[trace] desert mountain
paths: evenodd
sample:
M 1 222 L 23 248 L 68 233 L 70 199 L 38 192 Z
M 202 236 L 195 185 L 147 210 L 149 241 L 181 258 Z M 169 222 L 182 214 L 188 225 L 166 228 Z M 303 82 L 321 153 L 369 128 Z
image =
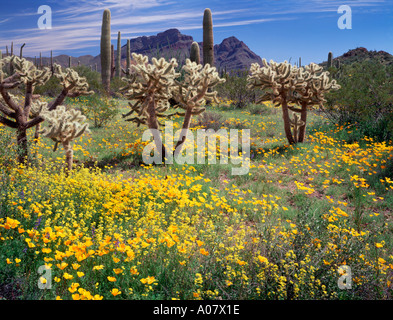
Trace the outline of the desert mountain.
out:
M 150 57 L 163 57 L 168 59 L 173 57 L 182 62 L 189 57 L 190 48 L 193 41 L 192 37 L 181 33 L 176 29 L 170 29 L 166 31 L 153 36 L 144 36 L 135 38 L 130 40 L 131 48 L 131 52 L 146 55 Z M 250 67 L 251 63 L 257 62 L 262 63 L 261 58 L 249 49 L 247 45 L 235 37 L 230 37 L 223 40 L 222 43 L 214 46 L 215 56 L 215 65 L 218 70 L 241 70 Z M 95 57 L 90 55 L 76 57 L 72 57 L 72 66 L 78 65 L 78 61 L 82 65 L 90 66 L 95 69 L 97 64 L 97 70 L 100 70 L 100 55 Z M 63 55 L 53 57 L 53 61 L 67 68 L 68 65 L 68 56 Z M 125 67 L 125 60 L 127 55 L 126 50 L 126 45 L 124 45 L 121 50 L 122 63 Z M 48 65 L 50 62 L 50 58 L 42 58 L 43 65 Z M 201 51 L 201 60 L 203 62 L 202 43 L 199 43 Z M 39 63 L 39 57 L 36 57 L 38 65 Z M 27 58 L 32 61 L 36 58 Z
M 342 55 L 337 57 L 333 58 L 333 65 L 336 65 L 337 60 L 339 60 L 341 64 L 350 64 L 355 62 L 359 62 L 363 61 L 372 60 L 381 62 L 382 64 L 389 65 L 393 63 L 393 55 L 390 54 L 384 51 L 380 51 L 370 50 L 370 51 L 363 47 L 358 47 L 358 48 L 350 50 Z M 320 65 L 325 67 L 327 65 L 327 61 L 323 61 Z
M 178 29 L 170 29 L 164 32 L 159 33 L 155 36 L 146 36 L 135 38 L 130 40 L 131 52 L 146 55 L 150 58 L 155 57 L 162 57 L 169 59 L 173 57 L 182 62 L 189 57 L 190 48 L 193 41 L 192 37 L 187 35 L 183 35 Z M 230 37 L 222 41 L 222 43 L 214 46 L 215 56 L 215 67 L 220 70 L 226 69 L 227 71 L 234 70 L 239 70 L 249 68 L 251 64 L 255 62 L 262 63 L 261 58 L 249 49 L 246 44 L 235 37 Z M 124 45 L 121 50 L 122 62 L 124 66 L 127 53 Z M 201 61 L 203 61 L 202 43 L 199 42 Z M 94 64 L 100 62 L 100 56 L 94 57 Z

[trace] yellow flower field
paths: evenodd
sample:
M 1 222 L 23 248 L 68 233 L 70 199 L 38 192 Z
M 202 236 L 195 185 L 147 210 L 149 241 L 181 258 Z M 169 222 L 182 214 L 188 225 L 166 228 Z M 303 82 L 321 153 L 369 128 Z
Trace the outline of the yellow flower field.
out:
M 229 121 L 236 124 L 245 123 L 256 130 L 252 138 L 251 172 L 243 177 L 230 176 L 228 167 L 202 165 L 142 166 L 127 170 L 106 167 L 102 169 L 90 165 L 89 158 L 98 156 L 101 149 L 124 160 L 133 152 L 135 157 L 140 157 L 144 145 L 138 137 L 136 129 L 115 122 L 101 129 L 100 135 L 82 137 L 76 142 L 75 149 L 78 167 L 67 177 L 60 168 L 63 157 L 50 155 L 51 142 L 41 138 L 31 149 L 41 167 L 24 167 L 3 163 L 0 172 L 0 246 L 0 269 L 16 288 L 11 292 L 0 291 L 0 296 L 48 299 L 315 299 L 359 298 L 366 293 L 381 298 L 390 297 L 393 266 L 392 245 L 388 236 L 391 229 L 391 209 L 385 204 L 392 199 L 393 181 L 388 177 L 379 178 L 380 189 L 371 188 L 369 178 L 382 171 L 392 156 L 393 146 L 387 143 L 377 143 L 366 137 L 363 145 L 345 143 L 334 138 L 331 132 L 310 131 L 307 144 L 289 147 L 279 132 L 273 138 L 264 134 L 278 116 L 264 118 L 244 113 L 230 114 Z M 340 290 L 337 285 L 341 265 L 350 265 L 353 273 L 353 291 Z M 47 266 L 51 277 L 36 272 L 40 266 Z M 37 281 L 52 288 L 39 290 Z

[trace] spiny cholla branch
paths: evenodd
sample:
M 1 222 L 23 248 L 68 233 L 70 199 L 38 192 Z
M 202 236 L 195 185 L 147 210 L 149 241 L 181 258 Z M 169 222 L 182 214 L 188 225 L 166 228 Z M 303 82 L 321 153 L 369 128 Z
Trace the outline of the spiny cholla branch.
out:
M 69 97 L 92 94 L 94 92 L 88 90 L 88 85 L 85 77 L 79 77 L 78 73 L 71 69 L 62 70 L 61 66 L 54 64 L 54 76 L 58 77 L 63 88 L 60 94 L 51 102 L 45 106 L 38 102 L 39 96 L 33 94 L 35 87 L 44 85 L 51 77 L 52 73 L 49 68 L 37 69 L 32 62 L 20 58 L 16 56 L 10 56 L 0 60 L 0 123 L 15 129 L 17 129 L 17 138 L 18 146 L 21 151 L 19 157 L 19 162 L 24 162 L 27 158 L 28 154 L 27 135 L 27 129 L 36 126 L 45 120 L 40 114 L 43 109 L 53 110 L 63 103 L 64 99 L 68 96 Z M 23 86 L 25 92 L 24 101 L 18 101 L 8 90 Z M 14 70 L 12 74 L 7 74 L 10 70 Z
M 55 151 L 58 143 L 62 144 L 66 154 L 66 161 L 68 170 L 72 170 L 73 156 L 73 151 L 71 145 L 71 141 L 81 136 L 82 134 L 90 132 L 88 127 L 88 123 L 86 123 L 86 117 L 81 114 L 81 112 L 73 109 L 67 110 L 64 106 L 60 106 L 55 110 L 50 111 L 45 109 L 41 114 L 48 124 L 48 127 L 43 129 L 40 133 L 45 137 L 51 138 L 52 140 L 56 142 Z
M 271 60 L 269 64 L 264 58 L 261 66 L 256 63 L 252 64 L 248 81 L 248 88 L 253 89 L 258 88 L 266 91 L 260 98 L 258 102 L 267 101 L 272 101 L 276 107 L 281 106 L 283 111 L 284 127 L 286 135 L 290 144 L 298 142 L 303 142 L 307 115 L 307 109 L 311 106 L 318 105 L 322 106 L 326 102 L 325 95 L 329 90 L 336 90 L 340 88 L 336 81 L 329 78 L 329 72 L 323 72 L 323 68 L 313 63 L 300 68 L 285 61 L 280 63 L 275 62 Z M 301 127 L 298 131 L 299 136 L 293 137 L 291 131 L 288 109 L 302 114 L 295 128 Z M 289 104 L 295 104 L 297 107 Z
M 215 91 L 209 92 L 209 89 L 226 80 L 219 78 L 216 68 L 212 67 L 208 64 L 203 66 L 187 59 L 185 64 L 182 68 L 184 75 L 184 80 L 177 80 L 181 73 L 176 73 L 175 69 L 178 65 L 176 59 L 172 59 L 168 62 L 162 58 L 158 60 L 153 57 L 151 65 L 148 62 L 148 57 L 132 53 L 136 65 L 131 66 L 132 72 L 128 72 L 128 78 L 123 78 L 127 83 L 126 87 L 121 89 L 129 100 L 136 101 L 133 103 L 129 103 L 131 111 L 123 116 L 128 117 L 135 113 L 134 117 L 127 119 L 127 121 L 133 121 L 138 125 L 145 124 L 151 129 L 159 129 L 159 125 L 158 118 L 170 118 L 176 115 L 184 115 L 183 129 L 181 139 L 176 147 L 183 144 L 185 139 L 184 131 L 189 128 L 190 122 L 192 115 L 200 114 L 206 110 L 202 106 L 207 96 L 211 100 L 217 100 Z M 175 108 L 183 108 L 185 112 L 164 113 L 170 109 L 169 100 L 172 98 L 178 102 Z M 157 147 L 163 144 L 158 136 L 156 143 Z
M 127 86 L 121 89 L 127 99 L 137 101 L 133 104 L 129 103 L 131 111 L 122 117 L 127 117 L 135 112 L 137 116 L 127 120 L 137 123 L 138 125 L 143 124 L 158 128 L 158 122 L 157 117 L 165 117 L 164 113 L 169 109 L 170 105 L 168 101 L 172 95 L 172 89 L 174 85 L 174 79 L 180 75 L 174 71 L 178 64 L 175 58 L 168 62 L 163 58 L 160 59 L 152 58 L 152 64 L 147 63 L 149 57 L 133 53 L 132 55 L 136 65 L 131 65 L 131 70 L 128 77 L 122 80 L 127 82 Z

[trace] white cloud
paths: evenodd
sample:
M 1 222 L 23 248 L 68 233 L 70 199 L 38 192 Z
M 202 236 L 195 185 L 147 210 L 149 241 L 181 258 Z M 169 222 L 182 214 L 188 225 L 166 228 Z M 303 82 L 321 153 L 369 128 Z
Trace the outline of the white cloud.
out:
M 105 8 L 109 8 L 112 13 L 112 32 L 114 42 L 118 31 L 122 32 L 123 38 L 143 34 L 161 32 L 170 28 L 185 30 L 202 29 L 203 8 L 197 8 L 194 2 L 192 7 L 188 8 L 187 3 L 181 3 L 176 0 L 102 0 L 98 1 L 84 0 L 63 0 L 63 2 L 56 1 L 56 8 L 53 12 L 53 30 L 40 30 L 36 27 L 23 29 L 11 28 L 0 37 L 0 49 L 12 41 L 16 47 L 26 42 L 25 55 L 39 55 L 40 51 L 53 51 L 59 53 L 67 51 L 96 47 L 98 52 L 100 37 L 102 13 Z M 299 14 L 308 13 L 337 12 L 338 6 L 342 4 L 342 0 L 316 0 L 266 1 L 254 0 L 256 1 L 239 2 L 239 5 L 228 10 L 223 0 L 220 10 L 213 10 L 214 27 L 221 28 L 236 26 L 266 23 L 273 21 L 297 19 Z M 375 7 L 385 3 L 385 0 L 348 0 L 346 4 L 356 7 Z M 8 22 L 14 17 L 24 15 L 27 19 L 33 15 L 40 16 L 29 9 L 23 12 L 16 12 L 13 16 L 0 20 L 0 24 Z

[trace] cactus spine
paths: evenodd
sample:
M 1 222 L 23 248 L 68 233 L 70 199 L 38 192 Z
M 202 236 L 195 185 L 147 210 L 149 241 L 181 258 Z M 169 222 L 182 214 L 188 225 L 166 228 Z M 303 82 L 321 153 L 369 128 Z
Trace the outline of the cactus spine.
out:
M 111 20 L 111 13 L 109 9 L 105 9 L 103 13 L 102 25 L 101 34 L 101 73 L 102 83 L 108 95 L 110 91 L 111 67 L 111 24 L 110 26 Z
M 121 77 L 121 33 L 119 30 L 118 34 L 117 47 L 117 51 L 116 68 L 116 77 L 119 78 Z
M 328 69 L 332 67 L 333 63 L 333 56 L 332 52 L 329 52 L 328 56 L 327 67 Z
M 190 53 L 190 60 L 193 62 L 197 62 L 195 63 L 200 64 L 200 49 L 198 43 L 194 41 L 191 46 Z
M 203 23 L 203 59 L 204 65 L 209 64 L 210 66 L 214 66 L 214 47 L 213 28 L 212 15 L 211 11 L 208 7 L 204 12 Z

